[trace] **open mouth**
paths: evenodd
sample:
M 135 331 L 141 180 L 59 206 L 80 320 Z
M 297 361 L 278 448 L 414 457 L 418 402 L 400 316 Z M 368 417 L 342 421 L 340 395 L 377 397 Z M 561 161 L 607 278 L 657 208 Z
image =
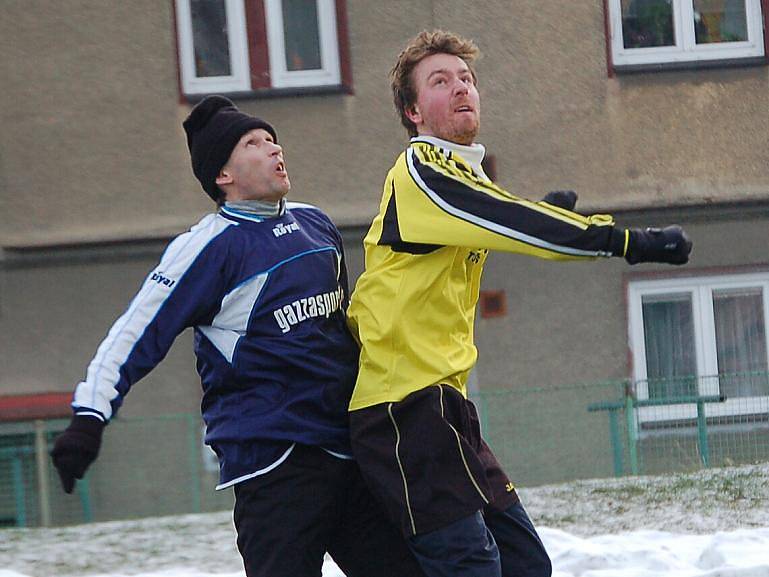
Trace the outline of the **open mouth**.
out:
M 467 105 L 463 105 L 456 108 L 455 107 L 455 112 L 473 112 L 473 108 L 471 106 Z
M 275 170 L 278 174 L 282 175 L 286 175 L 286 171 L 284 162 L 280 161 L 279 161 L 276 166 Z

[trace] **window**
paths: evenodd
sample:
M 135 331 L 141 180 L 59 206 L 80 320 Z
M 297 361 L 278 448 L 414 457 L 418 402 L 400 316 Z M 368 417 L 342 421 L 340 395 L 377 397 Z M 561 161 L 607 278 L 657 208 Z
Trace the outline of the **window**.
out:
M 691 278 L 635 281 L 629 284 L 629 335 L 634 364 L 634 375 L 637 398 L 665 400 L 702 395 L 726 395 L 726 402 L 706 404 L 706 415 L 713 416 L 760 414 L 769 412 L 769 349 L 767 341 L 767 320 L 769 316 L 769 273 L 745 274 Z M 696 406 L 692 404 L 658 407 L 652 406 L 639 408 L 640 421 L 696 417 Z
M 763 21 L 760 0 L 609 0 L 611 45 L 614 66 L 620 67 L 707 62 L 764 57 Z
M 343 56 L 346 52 L 346 40 L 339 28 L 344 26 L 344 0 L 176 0 L 181 81 L 183 93 L 191 94 L 247 92 L 269 89 L 297 89 L 349 86 L 350 80 Z

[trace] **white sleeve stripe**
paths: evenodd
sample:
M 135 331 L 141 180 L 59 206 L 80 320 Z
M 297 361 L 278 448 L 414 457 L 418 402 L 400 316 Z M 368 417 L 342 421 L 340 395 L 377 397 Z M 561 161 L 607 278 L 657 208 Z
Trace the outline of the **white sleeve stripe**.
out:
M 603 251 L 590 251 L 557 245 L 536 237 L 531 236 L 498 223 L 493 222 L 465 211 L 450 204 L 426 184 L 415 168 L 413 158 L 414 150 L 410 147 L 407 152 L 407 162 L 410 175 L 414 181 L 436 205 L 449 214 L 477 226 L 527 244 L 537 247 L 560 253 L 581 256 L 606 256 Z
M 79 407 L 91 408 L 102 413 L 108 420 L 112 414 L 111 402 L 119 395 L 116 385 L 120 380 L 120 369 L 126 361 L 148 326 L 152 323 L 163 304 L 175 289 L 161 292 L 159 283 L 145 280 L 145 282 L 125 313 L 117 320 L 98 349 L 88 368 L 86 380 L 77 387 L 73 404 Z M 225 219 L 217 219 L 214 215 L 210 215 L 193 228 L 178 249 L 171 243 L 156 270 L 163 271 L 167 276 L 181 279 L 183 275 L 208 244 L 232 224 Z

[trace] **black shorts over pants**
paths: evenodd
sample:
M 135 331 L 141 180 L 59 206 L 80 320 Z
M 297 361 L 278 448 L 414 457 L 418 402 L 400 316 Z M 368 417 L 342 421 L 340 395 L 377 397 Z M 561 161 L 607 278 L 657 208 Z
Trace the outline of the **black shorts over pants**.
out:
M 287 459 L 274 470 L 234 486 L 235 496 L 234 522 L 238 533 L 237 544 L 243 558 L 247 577 L 321 577 L 324 554 L 328 552 L 347 577 L 420 577 L 424 575 L 399 532 L 385 517 L 384 513 L 365 486 L 355 461 L 335 457 L 320 448 L 296 445 Z
M 477 412 L 473 404 L 453 387 L 446 385 L 433 385 L 412 393 L 400 402 L 384 403 L 350 412 L 353 451 L 366 482 L 383 505 L 389 517 L 406 537 L 431 532 L 480 511 L 486 514 L 503 511 L 518 502 L 518 497 L 494 455 L 481 436 Z

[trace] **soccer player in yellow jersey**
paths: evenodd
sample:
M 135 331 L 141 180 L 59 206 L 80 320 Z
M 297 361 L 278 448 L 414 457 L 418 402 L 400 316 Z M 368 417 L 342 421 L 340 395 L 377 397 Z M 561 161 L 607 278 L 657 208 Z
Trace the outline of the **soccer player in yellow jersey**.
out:
M 584 216 L 571 211 L 577 195 L 557 192 L 538 202 L 527 201 L 494 185 L 482 170 L 484 147 L 475 142 L 480 120 L 480 104 L 473 63 L 479 51 L 473 42 L 444 31 L 422 32 L 401 53 L 391 75 L 395 105 L 412 139 L 386 177 L 380 209 L 364 241 L 366 269 L 357 283 L 348 313 L 350 325 L 361 346 L 360 369 L 350 408 L 353 450 L 368 484 L 401 529 L 428 576 L 519 577 L 547 577 L 552 564 L 512 485 L 481 436 L 476 409 L 466 397 L 466 379 L 478 356 L 473 343 L 473 326 L 481 273 L 488 250 L 515 252 L 551 259 L 589 259 L 618 256 L 632 264 L 642 262 L 686 263 L 692 244 L 679 226 L 632 231 L 617 227 L 609 215 Z

